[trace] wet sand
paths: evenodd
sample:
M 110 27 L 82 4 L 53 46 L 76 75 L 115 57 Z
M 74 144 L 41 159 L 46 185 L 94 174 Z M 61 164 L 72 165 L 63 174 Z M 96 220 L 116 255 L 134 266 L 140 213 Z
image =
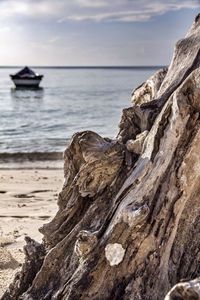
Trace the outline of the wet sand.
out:
M 57 210 L 57 200 L 58 194 L 61 190 L 63 182 L 63 169 L 38 169 L 19 169 L 11 170 L 1 169 L 0 172 L 0 298 L 7 287 L 8 286 L 16 272 L 19 270 L 24 258 L 23 249 L 24 243 L 24 237 L 27 235 L 38 241 L 42 241 L 42 236 L 37 229 L 49 221 L 55 214 Z

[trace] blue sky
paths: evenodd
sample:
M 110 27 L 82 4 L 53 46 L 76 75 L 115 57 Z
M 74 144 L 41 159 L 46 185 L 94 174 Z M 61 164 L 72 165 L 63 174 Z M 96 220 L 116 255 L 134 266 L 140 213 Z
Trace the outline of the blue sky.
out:
M 190 26 L 196 14 L 200 12 L 200 0 L 0 0 L 0 65 L 95 65 L 163 65 L 168 64 L 171 58 L 175 41 L 183 37 Z

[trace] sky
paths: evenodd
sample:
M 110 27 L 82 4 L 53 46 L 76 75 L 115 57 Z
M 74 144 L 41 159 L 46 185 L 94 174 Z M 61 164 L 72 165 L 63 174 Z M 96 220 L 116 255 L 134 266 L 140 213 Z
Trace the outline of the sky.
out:
M 118 65 L 122 66 L 143 65 L 168 65 L 172 55 L 175 42 L 184 36 L 191 25 L 195 17 L 200 11 L 200 0 L 0 0 L 0 66 L 24 65 L 41 66 L 87 66 Z

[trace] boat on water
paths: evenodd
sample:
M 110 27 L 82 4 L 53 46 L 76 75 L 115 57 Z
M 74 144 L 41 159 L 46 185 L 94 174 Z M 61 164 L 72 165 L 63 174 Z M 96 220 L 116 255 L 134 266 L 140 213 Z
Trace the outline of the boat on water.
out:
M 10 76 L 16 87 L 23 87 L 21 88 L 28 87 L 35 88 L 39 87 L 39 85 L 43 77 L 44 76 L 34 72 L 33 70 L 26 66 L 21 70 L 15 74 Z

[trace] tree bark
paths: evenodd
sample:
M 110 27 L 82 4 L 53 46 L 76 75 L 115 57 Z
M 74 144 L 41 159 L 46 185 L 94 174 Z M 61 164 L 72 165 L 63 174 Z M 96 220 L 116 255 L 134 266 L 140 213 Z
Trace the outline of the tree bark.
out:
M 92 300 L 112 300 L 116 299 L 133 300 L 162 300 L 174 284 L 184 279 L 190 280 L 200 276 L 200 206 L 199 202 L 200 188 L 200 117 L 200 18 L 198 15 L 186 37 L 176 44 L 174 55 L 168 70 L 161 71 L 151 79 L 151 90 L 147 82 L 133 93 L 134 105 L 123 112 L 119 133 L 116 140 L 107 139 L 89 131 L 75 134 L 64 155 L 65 167 L 64 165 L 65 183 L 58 200 L 59 209 L 53 220 L 40 229 L 44 236 L 43 244 L 39 246 L 31 242 L 32 247 L 35 247 L 37 255 L 28 255 L 22 269 L 4 295 L 1 300 L 19 299 L 28 300 L 49 299 Z M 166 299 L 200 299 L 186 297 L 184 293 L 175 293 L 176 287 L 168 294 Z M 199 287 L 199 280 L 192 287 Z M 30 264 L 36 268 L 29 268 Z

